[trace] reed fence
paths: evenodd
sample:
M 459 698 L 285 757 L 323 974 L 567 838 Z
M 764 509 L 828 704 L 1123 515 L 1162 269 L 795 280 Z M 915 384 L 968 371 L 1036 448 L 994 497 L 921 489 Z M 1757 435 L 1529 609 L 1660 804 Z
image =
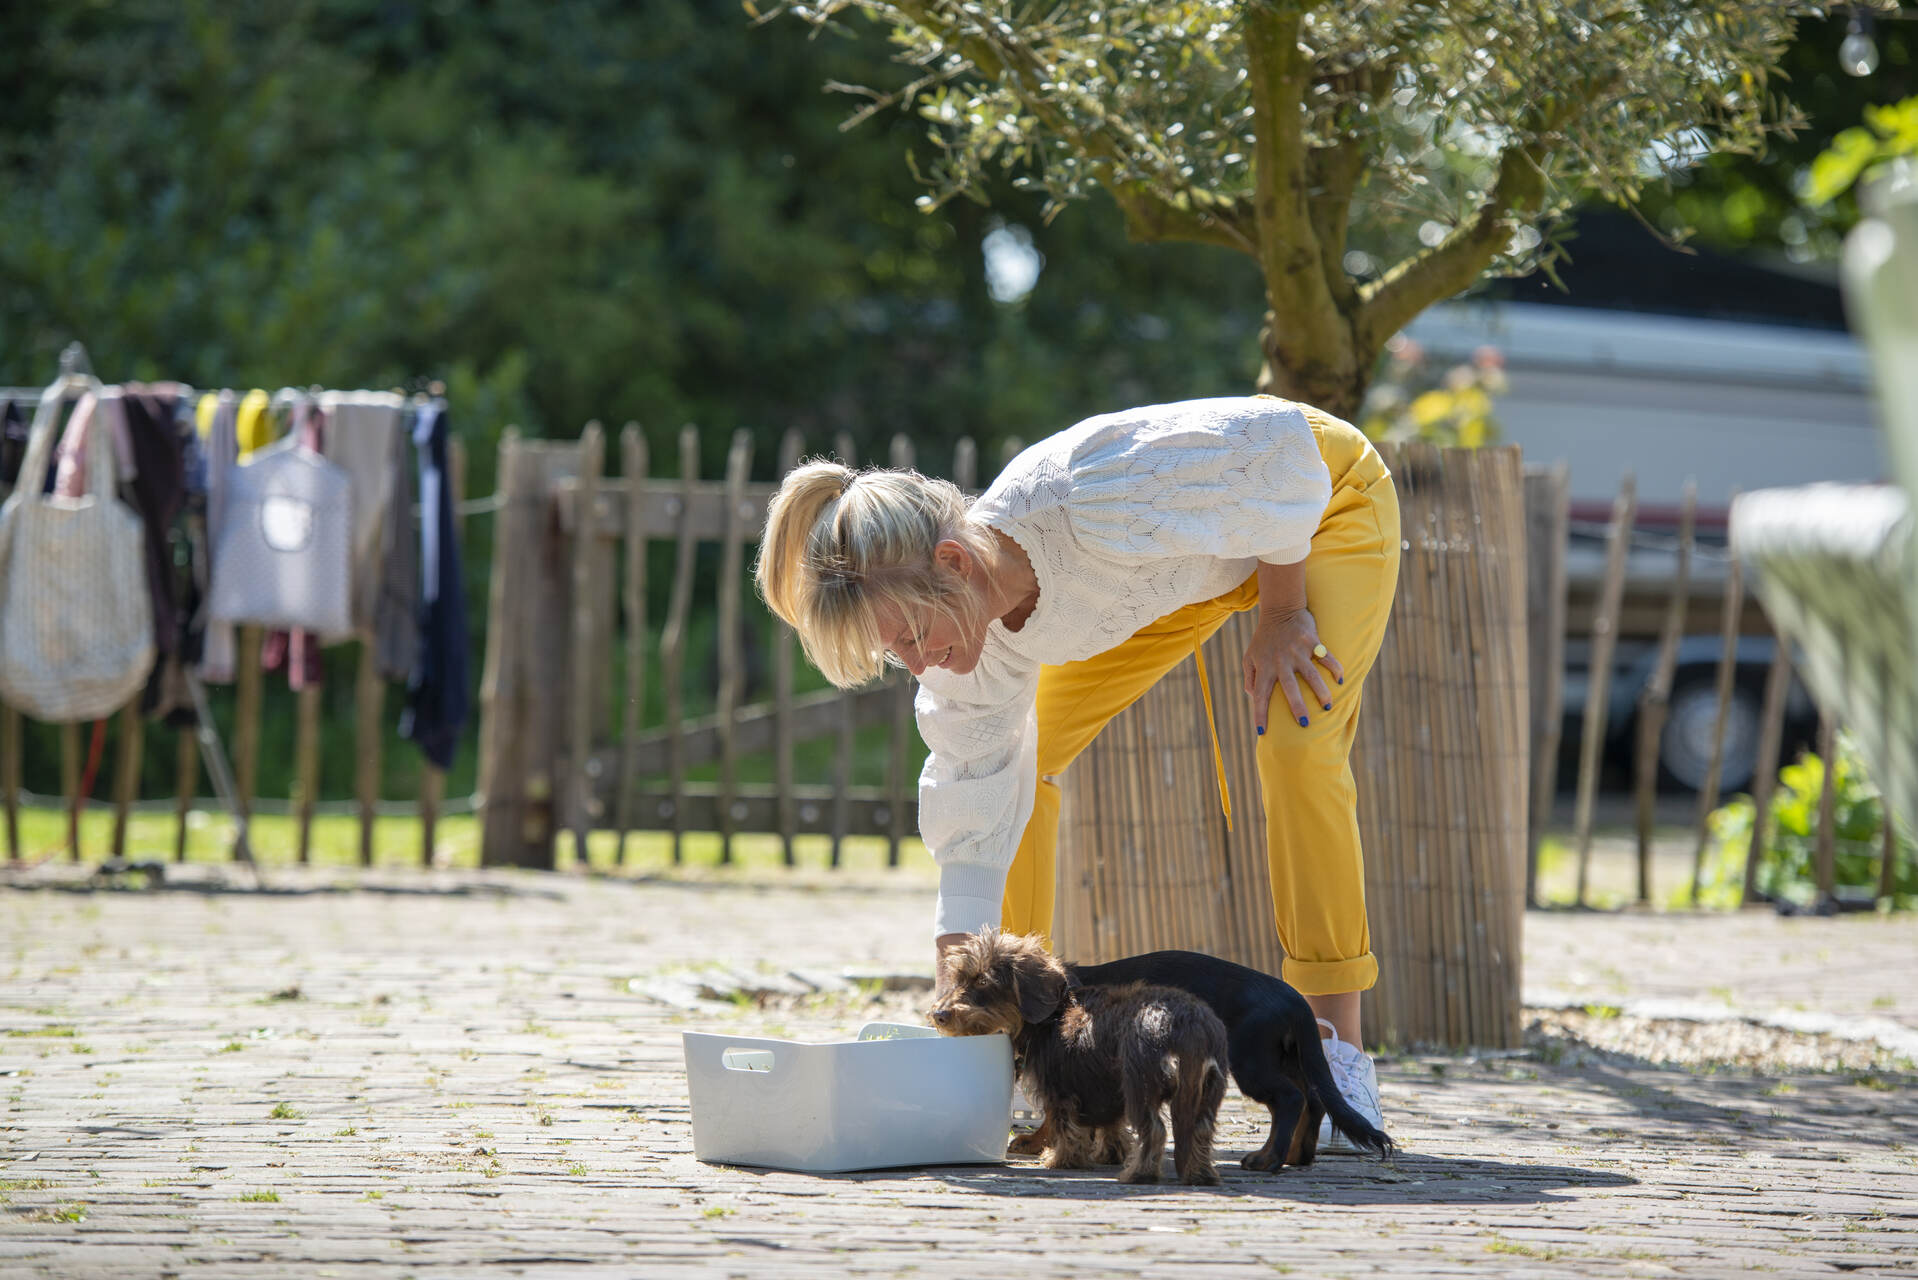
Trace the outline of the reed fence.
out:
M 1399 489 L 1403 538 L 1399 588 L 1383 646 L 1367 682 L 1354 756 L 1368 905 L 1382 977 L 1365 1008 L 1368 1039 L 1389 1043 L 1517 1044 L 1530 777 L 1524 482 L 1517 449 L 1452 450 L 1390 444 L 1380 447 Z M 1227 778 L 1241 815 L 1229 831 L 1210 798 L 1210 748 L 1194 664 L 1186 663 L 1113 721 L 1068 771 L 1060 856 L 1059 947 L 1068 957 L 1096 961 L 1164 946 L 1200 950 L 1276 973 L 1281 962 L 1267 874 L 1263 808 L 1249 708 L 1234 681 L 1252 620 L 1234 618 L 1207 645 Z

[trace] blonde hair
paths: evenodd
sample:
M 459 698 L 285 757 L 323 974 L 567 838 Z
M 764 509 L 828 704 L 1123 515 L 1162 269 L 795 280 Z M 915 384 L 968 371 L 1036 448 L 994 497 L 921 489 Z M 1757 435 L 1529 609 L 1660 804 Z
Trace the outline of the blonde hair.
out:
M 984 563 L 995 561 L 998 549 L 989 529 L 967 518 L 968 500 L 958 486 L 908 470 L 874 469 L 856 471 L 832 460 L 814 459 L 788 473 L 771 502 L 755 570 L 758 589 L 773 611 L 797 631 L 809 660 L 836 686 L 848 689 L 873 679 L 887 662 L 890 637 L 881 634 L 876 611 L 888 604 L 904 619 L 918 621 L 930 613 L 975 624 L 980 602 L 964 589 L 964 580 L 934 562 L 934 546 L 947 538 L 958 542 Z

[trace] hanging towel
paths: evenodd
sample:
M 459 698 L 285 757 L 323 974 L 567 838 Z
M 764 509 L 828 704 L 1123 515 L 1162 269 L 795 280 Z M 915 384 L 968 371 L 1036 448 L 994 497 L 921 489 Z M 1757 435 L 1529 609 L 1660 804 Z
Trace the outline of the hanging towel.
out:
M 351 477 L 355 511 L 352 542 L 352 631 L 364 640 L 376 637 L 383 568 L 384 532 L 392 505 L 396 471 L 394 460 L 402 443 L 403 397 L 391 392 L 331 391 L 322 393 L 319 400 L 329 419 L 324 452 L 328 460 L 343 468 Z
M 421 622 L 420 573 L 420 527 L 414 515 L 413 453 L 412 434 L 420 410 L 409 409 L 403 418 L 402 429 L 393 434 L 389 471 L 392 477 L 391 497 L 382 533 L 381 565 L 373 620 L 375 652 L 379 673 L 386 680 L 406 684 L 418 664 Z
M 409 683 L 408 701 L 399 726 L 402 736 L 417 743 L 429 760 L 442 769 L 450 768 L 471 705 L 468 690 L 468 635 L 455 514 L 446 481 L 449 428 L 444 402 L 436 399 L 421 410 L 412 434 L 419 461 L 422 516 L 421 595 L 421 635 L 419 661 Z
M 196 410 L 196 425 L 205 445 L 207 481 L 206 538 L 208 550 L 207 598 L 210 606 L 212 583 L 218 579 L 217 547 L 224 528 L 231 476 L 239 457 L 237 420 L 240 397 L 230 390 L 202 396 Z M 230 683 L 234 677 L 237 645 L 234 625 L 211 617 L 210 608 L 205 626 L 199 670 L 200 678 L 207 683 Z

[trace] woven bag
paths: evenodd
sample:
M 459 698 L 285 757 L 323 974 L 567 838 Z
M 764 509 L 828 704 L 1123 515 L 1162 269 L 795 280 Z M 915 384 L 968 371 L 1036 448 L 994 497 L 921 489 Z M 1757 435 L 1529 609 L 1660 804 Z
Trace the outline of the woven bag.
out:
M 49 722 L 85 721 L 109 716 L 142 689 L 154 662 L 155 648 L 149 590 L 144 567 L 144 533 L 138 516 L 115 497 L 115 465 L 108 428 L 97 417 L 86 437 L 87 492 L 77 499 L 44 496 L 63 399 L 72 389 L 101 390 L 95 379 L 62 378 L 43 393 L 32 427 L 17 487 L 0 510 L 0 698 L 33 718 Z

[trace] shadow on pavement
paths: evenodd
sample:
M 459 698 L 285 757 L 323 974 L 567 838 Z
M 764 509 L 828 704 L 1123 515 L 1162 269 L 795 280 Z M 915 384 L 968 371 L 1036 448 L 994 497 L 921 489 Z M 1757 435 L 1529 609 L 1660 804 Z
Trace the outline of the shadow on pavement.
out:
M 1130 1185 L 1116 1181 L 1117 1167 L 1083 1171 L 1048 1171 L 1035 1163 L 977 1168 L 962 1166 L 930 1171 L 942 1183 L 986 1195 L 1107 1201 L 1139 1196 L 1191 1195 L 1197 1202 L 1248 1197 L 1329 1205 L 1454 1204 L 1527 1204 L 1561 1202 L 1571 1198 L 1555 1193 L 1561 1189 L 1633 1186 L 1637 1180 L 1617 1173 L 1555 1165 L 1505 1163 L 1496 1161 L 1402 1153 L 1387 1163 L 1353 1157 L 1334 1157 L 1277 1175 L 1246 1173 L 1237 1166 L 1236 1152 L 1222 1153 L 1218 1165 L 1224 1184 L 1217 1187 L 1187 1187 L 1176 1182 Z M 879 1172 L 822 1176 L 822 1180 L 857 1184 L 894 1179 L 902 1174 Z

